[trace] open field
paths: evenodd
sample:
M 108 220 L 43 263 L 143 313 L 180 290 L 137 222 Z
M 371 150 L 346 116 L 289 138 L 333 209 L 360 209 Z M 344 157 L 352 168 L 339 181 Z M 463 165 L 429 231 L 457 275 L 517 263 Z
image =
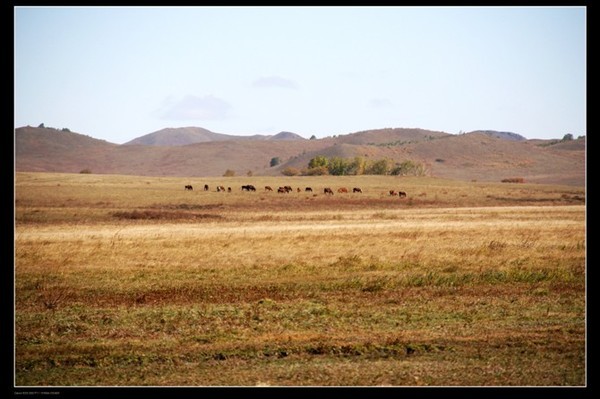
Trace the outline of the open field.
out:
M 584 189 L 570 186 L 465 182 L 438 179 L 366 176 L 350 177 L 300 177 L 166 178 L 73 174 L 17 173 L 15 193 L 15 370 L 17 386 L 415 386 L 586 386 L 586 214 Z M 277 186 L 312 187 L 314 193 L 277 194 Z M 337 193 L 339 187 L 360 187 L 364 193 Z M 390 189 L 407 191 L 406 199 L 388 195 Z M 241 192 L 242 184 L 255 184 L 257 192 Z M 232 188 L 232 193 L 215 192 L 216 184 Z M 332 187 L 334 196 L 323 195 L 323 187 Z M 276 192 L 263 191 L 269 184 Z M 183 190 L 190 183 L 194 191 Z

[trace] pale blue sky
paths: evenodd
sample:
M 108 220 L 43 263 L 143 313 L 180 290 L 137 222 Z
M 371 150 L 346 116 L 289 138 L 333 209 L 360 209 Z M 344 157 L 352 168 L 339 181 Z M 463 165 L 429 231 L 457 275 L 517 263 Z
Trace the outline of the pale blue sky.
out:
M 483 129 L 515 132 L 529 138 L 562 138 L 567 132 L 577 136 L 586 134 L 586 7 L 128 7 L 15 7 L 15 127 L 44 125 L 71 130 L 119 144 L 166 127 L 198 126 L 220 133 L 244 135 L 292 131 L 307 138 L 313 135 L 320 137 L 388 127 L 428 129 L 454 133 Z

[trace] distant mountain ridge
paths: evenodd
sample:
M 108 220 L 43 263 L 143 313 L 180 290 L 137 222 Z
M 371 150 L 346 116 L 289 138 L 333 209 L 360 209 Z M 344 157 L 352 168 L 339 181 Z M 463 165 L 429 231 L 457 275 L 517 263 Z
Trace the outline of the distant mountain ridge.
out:
M 299 171 L 306 168 L 311 158 L 318 156 L 348 158 L 360 157 L 368 161 L 386 159 L 393 165 L 409 160 L 423 165 L 428 175 L 461 180 L 496 181 L 509 177 L 522 177 L 529 182 L 585 186 L 585 136 L 572 141 L 556 140 L 519 140 L 511 134 L 497 134 L 493 131 L 479 131 L 455 135 L 443 132 L 412 128 L 390 128 L 369 130 L 319 139 L 306 139 L 294 133 L 282 132 L 275 135 L 236 136 L 219 134 L 200 128 L 175 128 L 165 129 L 143 136 L 121 145 L 108 142 L 70 131 L 27 126 L 15 129 L 15 171 L 24 171 L 79 173 L 85 170 L 93 173 L 150 176 L 222 176 L 227 169 L 238 175 L 269 175 L 285 177 L 281 174 L 286 169 Z M 281 160 L 276 166 L 270 166 L 273 158 Z
M 306 140 L 298 134 L 287 132 L 281 132 L 273 136 L 265 135 L 241 136 L 216 133 L 200 127 L 181 127 L 179 128 L 166 128 L 134 139 L 123 144 L 124 145 L 138 145 L 161 146 L 181 146 L 198 143 L 202 143 L 218 141 L 241 140 Z
M 510 132 L 506 132 L 490 130 L 477 130 L 469 133 L 480 133 L 484 134 L 501 139 L 515 141 L 523 141 L 527 140 L 525 137 L 519 134 Z

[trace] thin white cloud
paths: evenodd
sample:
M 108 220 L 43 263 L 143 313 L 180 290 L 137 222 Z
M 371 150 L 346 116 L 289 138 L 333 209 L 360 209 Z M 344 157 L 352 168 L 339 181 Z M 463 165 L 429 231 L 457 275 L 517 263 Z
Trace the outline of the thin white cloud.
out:
M 296 83 L 289 79 L 277 76 L 271 76 L 267 77 L 262 77 L 258 79 L 253 82 L 253 86 L 259 88 L 279 88 L 296 89 L 297 87 Z
M 214 120 L 225 119 L 229 116 L 232 106 L 227 102 L 211 95 L 200 97 L 188 95 L 178 101 L 174 101 L 169 97 L 163 105 L 160 115 L 162 119 L 179 120 L 191 119 L 200 120 Z
M 384 108 L 388 108 L 392 106 L 392 102 L 389 99 L 385 98 L 374 98 L 369 101 L 369 106 L 373 108 L 381 109 Z

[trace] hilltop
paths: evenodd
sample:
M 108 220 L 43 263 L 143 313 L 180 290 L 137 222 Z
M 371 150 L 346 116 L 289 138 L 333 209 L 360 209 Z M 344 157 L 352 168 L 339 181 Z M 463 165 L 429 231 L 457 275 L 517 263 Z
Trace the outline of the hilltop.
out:
M 479 131 L 456 135 L 443 132 L 412 128 L 392 128 L 368 130 L 319 139 L 308 140 L 295 133 L 283 132 L 274 135 L 236 136 L 217 133 L 198 127 L 168 128 L 142 136 L 122 145 L 114 144 L 78 133 L 47 128 L 22 127 L 15 130 L 15 167 L 17 171 L 38 171 L 78 173 L 85 170 L 92 173 L 150 176 L 222 176 L 227 169 L 238 175 L 248 174 L 280 176 L 286 168 L 304 169 L 315 156 L 347 158 L 361 157 L 367 160 L 389 159 L 393 163 L 400 163 L 408 160 L 423 165 L 427 175 L 463 180 L 494 181 L 512 177 L 521 177 L 530 182 L 564 184 L 581 186 L 585 185 L 585 137 L 574 140 L 526 140 L 513 133 L 488 131 Z M 279 160 L 274 167 L 271 161 L 275 158 Z
M 273 136 L 263 135 L 242 136 L 238 135 L 231 135 L 219 133 L 215 133 L 203 128 L 195 127 L 184 127 L 180 128 L 166 128 L 134 139 L 123 144 L 125 145 L 138 145 L 161 146 L 181 146 L 198 143 L 202 143 L 220 141 L 243 140 L 305 140 L 301 136 L 290 132 L 281 132 Z

